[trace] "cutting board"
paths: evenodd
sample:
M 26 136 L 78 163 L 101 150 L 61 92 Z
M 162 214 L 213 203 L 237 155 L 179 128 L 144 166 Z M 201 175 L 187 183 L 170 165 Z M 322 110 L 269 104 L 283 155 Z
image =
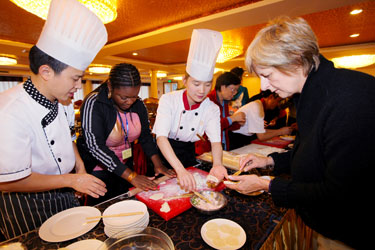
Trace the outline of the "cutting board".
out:
M 136 198 L 146 204 L 148 208 L 152 209 L 156 213 L 160 216 L 167 221 L 180 214 L 192 207 L 190 203 L 190 197 L 179 197 L 182 195 L 187 194 L 187 192 L 181 189 L 177 182 L 177 178 L 173 178 L 159 184 L 158 186 L 159 190 L 153 191 L 144 191 L 137 194 Z M 214 189 L 208 187 L 206 182 L 206 178 L 208 173 L 202 170 L 198 169 L 194 167 L 190 167 L 186 169 L 191 173 L 192 173 L 196 181 L 197 191 L 210 190 L 220 191 L 224 189 L 225 185 L 221 183 Z M 171 211 L 165 212 L 161 211 L 162 206 L 166 201 Z M 160 196 L 163 195 L 163 199 L 156 200 L 152 199 L 156 196 Z

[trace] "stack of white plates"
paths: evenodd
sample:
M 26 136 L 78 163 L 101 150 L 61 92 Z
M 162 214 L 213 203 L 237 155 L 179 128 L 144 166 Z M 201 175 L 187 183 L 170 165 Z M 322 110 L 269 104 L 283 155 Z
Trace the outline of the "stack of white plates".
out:
M 125 232 L 136 233 L 139 231 L 143 231 L 148 225 L 149 221 L 149 214 L 147 208 L 145 204 L 139 201 L 133 200 L 126 200 L 114 204 L 110 206 L 103 212 L 103 216 L 114 215 L 123 213 L 142 212 L 144 213 L 130 216 L 112 217 L 103 217 L 104 231 L 107 236 L 110 237 L 123 231 Z

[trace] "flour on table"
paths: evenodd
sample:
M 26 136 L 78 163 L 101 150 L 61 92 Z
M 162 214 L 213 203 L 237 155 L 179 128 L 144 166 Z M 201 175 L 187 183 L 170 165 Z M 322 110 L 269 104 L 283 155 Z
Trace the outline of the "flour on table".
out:
M 169 198 L 170 197 L 174 197 L 183 195 L 188 193 L 188 192 L 180 188 L 180 187 L 177 183 L 177 179 L 175 178 L 173 179 L 172 179 L 168 182 L 165 183 L 168 185 L 161 185 L 162 183 L 159 184 L 159 190 L 156 191 L 150 190 L 149 191 L 140 193 L 143 197 L 146 197 L 153 200 L 156 200 L 160 194 L 163 194 L 164 196 L 158 200 L 164 200 Z M 192 174 L 196 182 L 196 187 L 197 191 L 200 191 L 210 189 L 207 184 L 206 181 L 206 176 L 196 172 Z M 154 196 L 154 195 L 159 195 L 155 197 Z M 155 198 L 150 198 L 153 197 Z
M 168 203 L 169 202 L 164 202 L 161 207 L 160 211 L 166 213 L 168 213 L 170 211 L 170 207 Z
M 159 200 L 163 198 L 164 196 L 164 194 L 162 193 L 157 193 L 152 195 L 151 194 L 150 199 L 155 200 Z

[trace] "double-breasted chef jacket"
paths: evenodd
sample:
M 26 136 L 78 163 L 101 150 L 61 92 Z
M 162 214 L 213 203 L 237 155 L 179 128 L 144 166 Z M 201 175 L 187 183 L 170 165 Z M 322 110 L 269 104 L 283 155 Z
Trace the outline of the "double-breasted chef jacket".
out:
M 33 99 L 25 90 L 22 83 L 13 88 L 2 94 L 0 100 L 0 115 L 2 118 L 0 125 L 0 136 L 1 140 L 0 149 L 1 154 L 0 161 L 0 182 L 17 180 L 25 177 L 29 175 L 33 172 L 52 175 L 69 173 L 73 168 L 75 164 L 75 160 L 68 120 L 62 105 L 58 105 L 58 114 L 50 123 L 43 128 L 42 120 L 50 113 L 50 110 Z
M 0 182 L 6 182 L 18 180 L 27 177 L 33 172 L 48 175 L 68 174 L 75 167 L 75 158 L 68 118 L 71 117 L 61 104 L 51 102 L 41 95 L 29 79 L 24 84 L 20 84 L 0 94 L 0 115 L 1 119 L 0 126 Z M 73 190 L 69 188 L 55 190 L 27 193 L 2 191 L 0 198 L 0 229 L 2 234 L 9 239 L 39 227 L 43 222 L 53 215 L 63 210 L 79 205 L 78 201 L 74 196 Z
M 187 97 L 186 90 L 179 90 L 165 94 L 160 98 L 153 130 L 157 137 L 162 136 L 178 141 L 187 142 L 194 142 L 199 140 L 198 134 L 202 136 L 205 132 L 211 142 L 221 142 L 220 113 L 219 107 L 207 98 L 200 103 L 190 106 L 189 105 Z

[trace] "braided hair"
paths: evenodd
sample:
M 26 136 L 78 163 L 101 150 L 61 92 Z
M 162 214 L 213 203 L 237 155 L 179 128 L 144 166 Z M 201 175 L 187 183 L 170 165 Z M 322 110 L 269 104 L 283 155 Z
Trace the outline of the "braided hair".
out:
M 113 66 L 110 72 L 108 80 L 110 82 L 111 86 L 112 89 L 122 87 L 124 86 L 129 87 L 136 87 L 141 86 L 141 79 L 140 74 L 138 70 L 134 65 L 125 63 L 121 63 L 114 66 Z

